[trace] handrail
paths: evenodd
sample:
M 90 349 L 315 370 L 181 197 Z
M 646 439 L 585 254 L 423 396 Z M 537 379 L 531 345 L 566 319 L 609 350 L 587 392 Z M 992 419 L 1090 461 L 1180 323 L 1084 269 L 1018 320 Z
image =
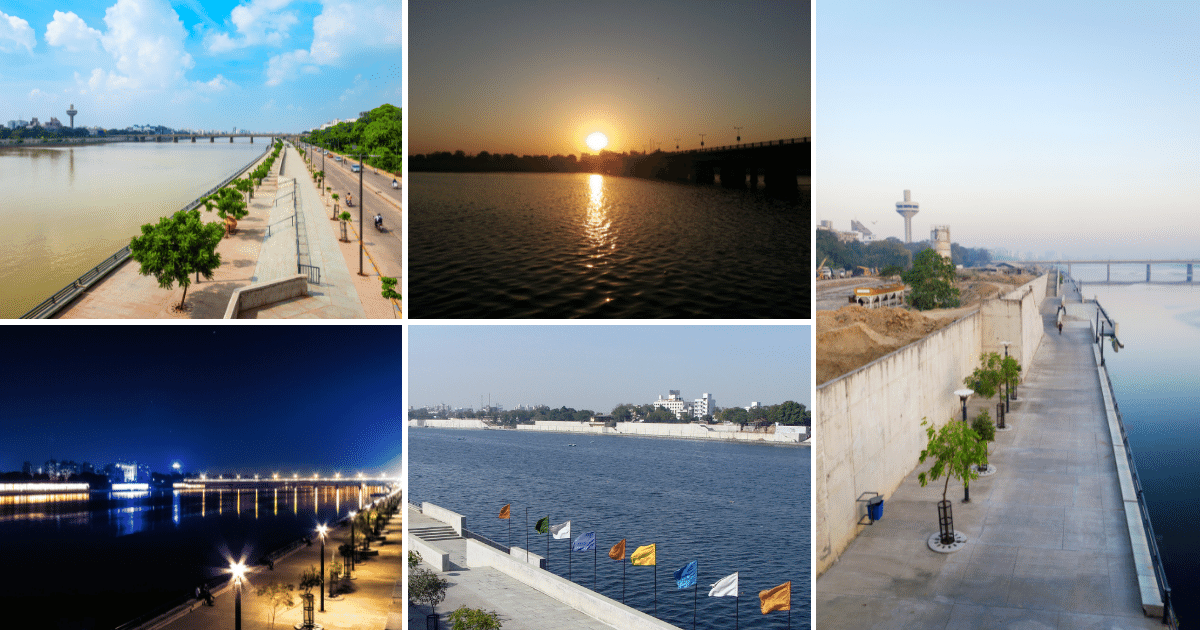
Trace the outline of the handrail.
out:
M 1111 397 L 1134 488 L 1138 501 L 1139 511 L 1143 525 L 1147 533 L 1147 540 L 1156 579 L 1163 602 L 1163 623 L 1171 628 L 1178 628 L 1178 621 L 1171 603 L 1171 589 L 1168 583 L 1162 558 L 1152 524 L 1134 457 L 1108 369 L 1103 369 Z M 1095 300 L 1098 310 L 1103 312 L 1102 306 Z
M 511 553 L 511 549 L 508 545 L 504 545 L 484 536 L 464 528 L 462 529 L 463 538 L 477 540 L 502 552 L 507 553 Z
M 744 143 L 714 147 L 710 147 L 672 152 L 677 154 L 684 153 L 703 153 L 738 149 L 785 145 L 810 143 L 811 137 L 784 139 L 753 143 Z
M 129 257 L 131 251 L 128 244 L 96 266 L 83 274 L 70 284 L 56 292 L 21 316 L 20 319 L 43 319 L 52 315 L 110 271 Z M 242 168 L 205 193 L 182 208 L 183 211 L 191 210 L 201 204 L 203 199 L 212 194 L 246 171 L 266 154 L 275 143 L 271 142 L 266 145 L 263 153 L 253 159 Z

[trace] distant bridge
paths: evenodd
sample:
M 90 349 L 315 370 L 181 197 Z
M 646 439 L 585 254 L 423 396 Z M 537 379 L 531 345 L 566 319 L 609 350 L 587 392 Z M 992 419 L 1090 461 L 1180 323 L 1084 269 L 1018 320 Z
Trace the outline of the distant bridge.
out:
M 1193 282 L 1193 273 L 1194 265 L 1200 264 L 1200 259 L 1126 259 L 1122 260 L 1110 259 L 1096 259 L 1094 260 L 1066 260 L 1030 261 L 1026 264 L 1033 264 L 1057 266 L 1065 266 L 1067 270 L 1067 276 L 1071 275 L 1073 265 L 1106 265 L 1106 279 L 1103 283 L 1114 284 L 1133 284 L 1133 282 L 1125 281 L 1111 281 L 1111 269 L 1113 265 L 1123 265 L 1127 264 L 1140 265 L 1146 265 L 1146 283 L 1152 282 L 1152 276 L 1151 271 L 1152 265 L 1186 265 L 1186 283 Z M 1096 281 L 1092 281 L 1088 284 L 1100 284 Z
M 635 175 L 675 181 L 708 184 L 714 183 L 718 174 L 723 187 L 736 189 L 757 188 L 760 173 L 767 193 L 772 196 L 793 199 L 799 195 L 797 177 L 811 175 L 811 139 L 806 137 L 705 148 L 673 152 L 659 152 L 648 155 L 635 168 Z
M 398 487 L 400 481 L 394 478 L 376 477 L 304 477 L 295 475 L 290 477 L 254 478 L 221 478 L 187 479 L 173 484 L 176 489 L 243 489 L 266 488 L 307 488 L 324 486 L 341 487 L 375 486 Z
M 252 144 L 255 137 L 264 138 L 272 138 L 280 137 L 279 134 L 266 133 L 176 133 L 174 134 L 128 134 L 122 137 L 127 141 L 134 142 L 171 142 L 178 143 L 180 138 L 189 139 L 194 144 L 198 138 L 208 138 L 211 144 L 217 138 L 229 138 L 229 142 L 233 142 L 234 138 L 249 137 Z

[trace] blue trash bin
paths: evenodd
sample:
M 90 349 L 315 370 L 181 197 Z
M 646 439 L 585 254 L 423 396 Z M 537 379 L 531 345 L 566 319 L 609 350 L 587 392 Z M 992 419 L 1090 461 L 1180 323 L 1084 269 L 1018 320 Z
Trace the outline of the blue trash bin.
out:
M 876 496 L 869 499 L 867 507 L 869 517 L 871 521 L 877 521 L 882 519 L 884 500 L 880 497 Z

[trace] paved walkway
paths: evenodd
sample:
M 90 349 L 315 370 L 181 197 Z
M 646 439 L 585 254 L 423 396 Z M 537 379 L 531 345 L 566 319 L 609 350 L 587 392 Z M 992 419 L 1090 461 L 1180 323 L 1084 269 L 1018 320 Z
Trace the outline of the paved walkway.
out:
M 403 602 L 399 597 L 392 599 L 396 582 L 402 579 L 401 518 L 398 512 L 385 530 L 386 542 L 373 544 L 371 548 L 379 550 L 379 555 L 359 563 L 354 574 L 353 592 L 325 598 L 325 613 L 320 613 L 319 595 L 315 601 L 314 616 L 316 623 L 328 629 L 375 630 L 398 628 L 387 624 L 402 612 Z M 267 621 L 268 608 L 264 599 L 254 594 L 257 587 L 275 582 L 298 584 L 301 572 L 311 566 L 319 566 L 320 543 L 315 540 L 312 547 L 302 547 L 294 553 L 276 562 L 273 570 L 256 566 L 248 576 L 248 585 L 242 593 L 242 627 L 250 630 L 269 627 Z M 213 608 L 202 605 L 162 628 L 169 630 L 205 630 L 213 628 L 232 628 L 234 619 L 234 595 L 231 589 L 218 595 Z M 302 621 L 302 607 L 297 607 L 277 613 L 274 628 L 291 628 Z M 350 533 L 348 526 L 335 530 L 326 540 L 326 573 L 329 569 L 329 553 L 341 544 L 349 541 Z
M 504 630 L 539 630 L 584 629 L 607 630 L 613 627 L 584 614 L 493 568 L 466 568 L 464 538 L 440 536 L 431 536 L 429 543 L 450 554 L 451 571 L 440 576 L 450 581 L 446 599 L 437 609 L 442 618 L 442 628 L 448 627 L 446 616 L 461 605 L 499 613 Z M 419 511 L 409 508 L 407 514 L 410 535 L 423 530 L 440 530 L 446 527 L 444 523 L 423 515 Z M 425 630 L 426 616 L 429 612 L 428 606 L 410 604 L 408 614 L 409 630 Z M 424 562 L 422 568 L 432 568 Z
M 885 505 L 884 518 L 865 530 L 816 584 L 816 627 L 859 628 L 1159 628 L 1162 622 L 1143 616 L 1136 572 L 1093 351 L 1088 316 L 1082 309 L 1071 313 L 1060 337 L 1053 321 L 1059 298 L 1047 298 L 1042 309 L 1045 336 L 1007 420 L 1013 431 L 998 432 L 990 459 L 999 473 L 971 482 L 971 503 L 962 504 L 963 488 L 952 480 L 947 497 L 953 500 L 954 527 L 970 539 L 965 548 L 951 555 L 931 552 L 926 540 L 938 530 L 936 503 L 943 493 L 940 481 L 921 489 L 916 474 L 929 468 L 928 462 L 912 471 Z M 994 413 L 995 400 L 977 403 L 972 415 L 989 403 Z

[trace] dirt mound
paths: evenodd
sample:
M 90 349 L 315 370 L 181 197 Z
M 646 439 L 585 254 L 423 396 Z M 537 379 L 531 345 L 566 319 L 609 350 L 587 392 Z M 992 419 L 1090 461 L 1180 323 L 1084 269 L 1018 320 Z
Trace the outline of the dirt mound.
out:
M 817 316 L 817 383 L 823 383 L 863 366 L 891 352 L 928 335 L 951 321 L 926 317 L 916 312 L 898 308 L 869 309 L 851 304 L 836 311 L 818 311 Z

